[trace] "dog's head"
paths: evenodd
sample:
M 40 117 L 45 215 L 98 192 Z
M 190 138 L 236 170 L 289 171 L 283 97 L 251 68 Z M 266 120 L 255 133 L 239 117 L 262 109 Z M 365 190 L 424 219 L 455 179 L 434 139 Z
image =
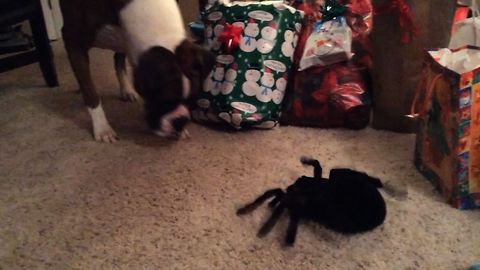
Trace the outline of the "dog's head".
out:
M 158 136 L 173 138 L 180 138 L 183 134 L 184 128 L 190 119 L 189 106 L 193 100 L 195 100 L 201 90 L 204 81 L 210 72 L 214 64 L 215 60 L 214 56 L 200 47 L 188 41 L 184 41 L 177 48 L 174 53 L 162 47 L 152 47 L 141 55 L 134 70 L 134 80 L 135 88 L 145 101 L 146 119 L 148 124 Z

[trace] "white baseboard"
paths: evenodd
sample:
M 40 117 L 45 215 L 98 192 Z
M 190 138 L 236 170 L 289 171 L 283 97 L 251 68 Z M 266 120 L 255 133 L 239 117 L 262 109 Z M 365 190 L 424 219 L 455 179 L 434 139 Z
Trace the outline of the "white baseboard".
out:
M 62 37 L 61 33 L 61 29 L 63 25 L 63 18 L 60 9 L 59 0 L 41 0 L 41 3 L 44 16 L 47 30 L 50 40 L 56 40 Z

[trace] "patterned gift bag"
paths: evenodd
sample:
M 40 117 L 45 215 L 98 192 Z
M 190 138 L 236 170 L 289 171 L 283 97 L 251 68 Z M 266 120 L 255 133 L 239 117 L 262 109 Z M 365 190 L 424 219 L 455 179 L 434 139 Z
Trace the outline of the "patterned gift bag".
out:
M 238 129 L 245 127 L 272 128 L 277 125 L 280 115 L 282 103 L 287 85 L 289 71 L 292 64 L 293 55 L 301 27 L 303 13 L 285 4 L 281 1 L 242 2 L 219 1 L 205 11 L 204 21 L 206 26 L 205 37 L 207 47 L 217 55 L 217 63 L 209 78 L 205 81 L 204 90 L 192 113 L 194 119 L 201 122 L 226 122 Z
M 451 51 L 447 49 L 432 51 L 427 54 L 424 75 L 416 103 L 419 110 L 419 129 L 417 135 L 415 154 L 415 163 L 420 172 L 436 185 L 453 206 L 461 209 L 480 208 L 480 53 L 479 48 L 469 47 Z

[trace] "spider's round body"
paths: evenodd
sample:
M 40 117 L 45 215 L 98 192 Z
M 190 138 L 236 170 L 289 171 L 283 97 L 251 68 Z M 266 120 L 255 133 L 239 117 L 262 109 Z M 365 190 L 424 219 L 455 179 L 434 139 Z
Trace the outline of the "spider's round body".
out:
M 385 202 L 378 189 L 382 187 L 380 180 L 364 173 L 348 169 L 334 169 L 330 171 L 329 179 L 322 178 L 322 168 L 317 160 L 302 158 L 302 164 L 314 166 L 314 177 L 301 176 L 295 183 L 288 187 L 286 192 L 278 188 L 267 191 L 253 202 L 239 209 L 236 214 L 242 215 L 251 212 L 269 198 L 274 197 L 268 206 L 275 208 L 271 216 L 259 231 L 258 236 L 265 236 L 274 226 L 286 208 L 290 212 L 290 220 L 286 237 L 286 244 L 294 244 L 298 224 L 301 219 L 308 219 L 322 224 L 335 231 L 348 234 L 364 232 L 375 228 L 384 222 L 386 215 L 386 207 Z
M 352 176 L 326 179 L 317 179 L 303 176 L 287 189 L 285 198 L 287 207 L 291 213 L 295 212 L 302 218 L 312 220 L 322 224 L 333 230 L 344 233 L 357 233 L 367 231 L 372 229 L 383 223 L 386 215 L 386 206 L 383 198 L 375 185 L 375 178 L 372 178 L 367 175 L 351 171 Z

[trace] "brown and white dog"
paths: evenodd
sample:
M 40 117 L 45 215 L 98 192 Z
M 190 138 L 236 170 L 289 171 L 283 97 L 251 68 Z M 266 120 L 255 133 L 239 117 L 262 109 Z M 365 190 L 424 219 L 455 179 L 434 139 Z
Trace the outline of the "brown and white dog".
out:
M 137 97 L 136 91 L 144 100 L 147 122 L 156 134 L 164 137 L 179 138 L 184 135 L 184 128 L 190 117 L 188 107 L 189 103 L 200 89 L 204 80 L 210 72 L 215 62 L 214 56 L 188 40 L 178 5 L 175 0 L 60 0 L 64 21 L 63 34 L 65 45 L 71 65 L 80 87 L 86 105 L 92 120 L 94 136 L 96 140 L 104 142 L 113 142 L 117 140 L 117 135 L 108 122 L 95 86 L 90 73 L 88 52 L 90 48 L 97 47 L 115 51 L 115 67 L 123 99 L 134 101 Z M 127 77 L 125 62 L 127 56 L 133 66 L 134 80 L 134 88 Z

